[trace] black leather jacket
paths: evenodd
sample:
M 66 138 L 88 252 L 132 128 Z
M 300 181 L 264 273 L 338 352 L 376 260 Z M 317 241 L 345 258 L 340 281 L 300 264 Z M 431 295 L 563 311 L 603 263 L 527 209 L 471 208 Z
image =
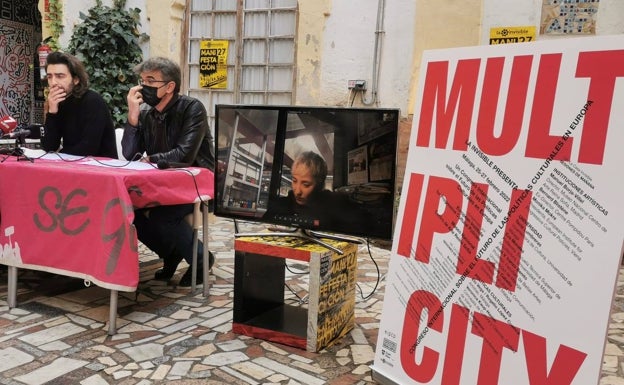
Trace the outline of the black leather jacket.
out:
M 172 163 L 182 163 L 207 168 L 213 171 L 215 166 L 214 143 L 207 120 L 207 113 L 203 104 L 197 99 L 183 95 L 175 95 L 165 108 L 162 113 L 144 103 L 141 107 L 138 127 L 132 126 L 128 123 L 125 124 L 122 142 L 123 155 L 126 159 L 137 160 L 144 151 L 152 162 L 157 164 L 160 159 Z M 163 126 L 167 135 L 163 138 L 166 143 L 159 142 L 159 135 Z

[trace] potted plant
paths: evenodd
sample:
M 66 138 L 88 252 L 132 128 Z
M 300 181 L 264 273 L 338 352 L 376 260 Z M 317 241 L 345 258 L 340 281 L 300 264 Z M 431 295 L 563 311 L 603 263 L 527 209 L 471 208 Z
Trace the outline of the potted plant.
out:
M 125 123 L 127 112 L 126 96 L 129 89 L 137 83 L 137 77 L 132 68 L 141 62 L 143 58 L 140 43 L 148 39 L 147 35 L 139 32 L 140 20 L 140 8 L 124 9 L 127 0 L 115 0 L 112 7 L 102 5 L 102 0 L 97 0 L 96 5 L 90 9 L 86 15 L 82 11 L 79 18 L 83 21 L 73 29 L 68 50 L 83 62 L 89 75 L 91 88 L 100 93 L 109 106 L 114 123 L 118 128 Z

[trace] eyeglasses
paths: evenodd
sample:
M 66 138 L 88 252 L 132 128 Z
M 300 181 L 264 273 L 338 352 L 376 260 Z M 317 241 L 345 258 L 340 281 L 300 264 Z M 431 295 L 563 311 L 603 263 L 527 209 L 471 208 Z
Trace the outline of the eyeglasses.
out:
M 165 80 L 147 79 L 139 79 L 139 85 L 154 86 L 155 84 L 162 83 L 166 83 L 162 85 L 164 86 L 167 83 L 171 82 L 169 80 Z

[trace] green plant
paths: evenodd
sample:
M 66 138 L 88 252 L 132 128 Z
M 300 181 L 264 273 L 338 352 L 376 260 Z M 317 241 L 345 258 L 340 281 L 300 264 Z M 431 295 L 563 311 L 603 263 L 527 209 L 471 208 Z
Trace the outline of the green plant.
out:
M 59 50 L 59 42 L 58 42 L 60 35 L 63 31 L 63 26 L 62 21 L 63 11 L 62 4 L 60 4 L 60 0 L 49 0 L 48 5 L 48 11 L 47 16 L 49 20 L 49 27 L 51 32 L 51 36 L 47 42 L 52 50 Z
M 69 45 L 68 50 L 75 55 L 85 64 L 90 80 L 90 87 L 100 93 L 110 108 L 114 122 L 117 127 L 122 126 L 126 122 L 127 108 L 126 96 L 129 89 L 137 83 L 137 77 L 132 68 L 142 61 L 142 53 L 139 43 L 148 39 L 147 35 L 138 32 L 140 9 L 136 8 L 124 10 L 126 0 L 115 0 L 113 7 L 103 6 L 101 0 L 98 0 L 93 8 L 89 9 L 88 14 L 80 14 L 81 23 L 74 28 Z

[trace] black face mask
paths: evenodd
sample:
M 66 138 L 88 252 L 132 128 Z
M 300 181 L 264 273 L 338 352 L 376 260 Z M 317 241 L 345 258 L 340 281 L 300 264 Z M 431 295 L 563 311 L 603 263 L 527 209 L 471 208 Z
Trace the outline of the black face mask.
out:
M 144 102 L 153 107 L 154 107 L 159 104 L 162 99 L 162 98 L 158 97 L 157 95 L 158 89 L 161 87 L 155 87 L 151 86 L 143 85 L 141 91 L 142 98 Z

